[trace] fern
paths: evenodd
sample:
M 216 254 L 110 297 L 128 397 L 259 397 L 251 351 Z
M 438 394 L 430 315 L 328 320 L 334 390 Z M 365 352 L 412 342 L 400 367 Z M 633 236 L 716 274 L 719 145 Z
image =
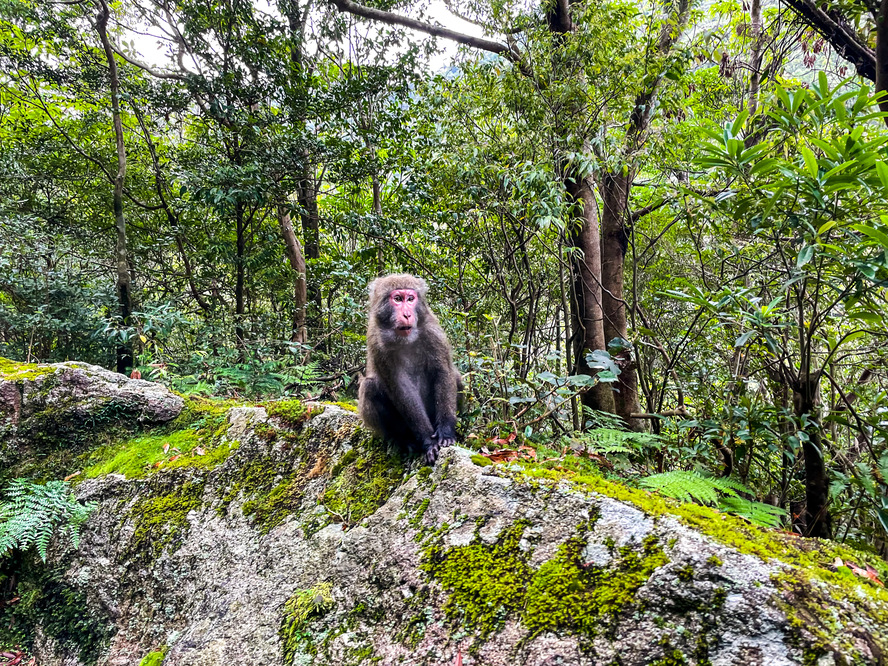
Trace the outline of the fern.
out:
M 706 477 L 696 472 L 682 471 L 672 471 L 647 477 L 640 480 L 640 485 L 669 497 L 687 502 L 693 502 L 710 505 L 716 505 L 721 495 L 732 497 L 738 497 L 738 492 L 751 493 L 742 483 L 723 478 Z
M 745 499 L 737 494 L 741 492 L 752 494 L 748 488 L 739 482 L 724 478 L 707 477 L 696 472 L 680 471 L 672 471 L 640 479 L 641 486 L 678 500 L 716 506 L 722 511 L 740 516 L 758 524 L 769 527 L 779 527 L 788 513 L 783 508 Z
M 788 514 L 783 508 L 764 503 L 747 500 L 741 497 L 722 497 L 719 501 L 719 510 L 740 516 L 754 523 L 768 527 L 780 527 L 783 523 Z
M 591 448 L 600 453 L 630 453 L 650 447 L 659 448 L 661 444 L 661 438 L 654 434 L 634 432 L 610 428 L 597 428 L 590 431 L 587 436 Z
M 14 549 L 25 550 L 35 545 L 40 558 L 45 561 L 49 544 L 54 534 L 69 537 L 76 548 L 79 542 L 80 529 L 96 504 L 81 505 L 70 491 L 69 485 L 62 481 L 51 481 L 45 484 L 39 484 L 23 479 L 16 479 L 10 483 L 5 492 L 6 501 L 0 501 L 0 557 Z

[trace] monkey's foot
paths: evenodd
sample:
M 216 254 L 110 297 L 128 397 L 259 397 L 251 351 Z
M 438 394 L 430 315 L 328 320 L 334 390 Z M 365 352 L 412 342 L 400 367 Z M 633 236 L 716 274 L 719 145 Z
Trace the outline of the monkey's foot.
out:
M 441 441 L 433 437 L 428 439 L 424 443 L 425 452 L 422 459 L 428 465 L 434 465 L 437 459 L 439 451 L 442 445 Z

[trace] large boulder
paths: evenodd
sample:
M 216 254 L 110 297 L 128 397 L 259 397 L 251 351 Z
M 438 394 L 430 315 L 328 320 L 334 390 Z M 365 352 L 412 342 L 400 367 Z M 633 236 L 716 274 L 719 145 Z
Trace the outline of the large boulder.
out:
M 332 405 L 306 407 L 294 401 L 229 409 L 221 429 L 200 416 L 187 432 L 214 433 L 207 443 L 175 456 L 163 446 L 164 437 L 121 442 L 108 455 L 121 459 L 128 446 L 156 446 L 168 456 L 128 477 L 112 471 L 83 480 L 76 488 L 79 499 L 96 504 L 77 548 L 58 541 L 42 578 L 32 576 L 32 597 L 50 599 L 32 634 L 40 666 L 163 664 L 167 666 L 406 664 L 439 665 L 679 665 L 748 666 L 885 664 L 888 657 L 888 595 L 877 582 L 855 575 L 845 564 L 867 565 L 867 558 L 837 545 L 758 528 L 704 507 L 675 504 L 616 483 L 538 465 L 488 464 L 463 448 L 448 448 L 434 468 L 420 467 L 365 435 L 353 413 Z M 869 557 L 869 563 L 884 579 L 885 563 Z M 169 442 L 186 440 L 169 431 Z
M 90 438 L 106 427 L 139 426 L 169 422 L 180 413 L 184 404 L 183 399 L 157 383 L 130 378 L 98 366 L 77 362 L 49 364 L 22 364 L 0 357 L 0 467 L 11 467 L 28 455 L 48 453 L 55 449 L 80 445 L 84 438 Z

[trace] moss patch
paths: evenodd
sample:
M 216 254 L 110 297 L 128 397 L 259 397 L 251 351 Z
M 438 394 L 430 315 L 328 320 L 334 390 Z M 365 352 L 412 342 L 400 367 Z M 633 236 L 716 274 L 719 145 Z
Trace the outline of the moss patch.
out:
M 140 478 L 162 469 L 185 467 L 213 468 L 225 461 L 232 451 L 237 448 L 237 443 L 225 440 L 227 428 L 227 413 L 232 403 L 188 397 L 183 411 L 171 424 L 155 429 L 150 433 L 114 442 L 86 454 L 83 459 L 86 467 L 83 473 L 85 479 L 113 473 L 123 474 L 128 478 Z
M 161 649 L 163 650 L 151 652 L 144 656 L 139 663 L 139 666 L 161 666 L 166 656 L 166 649 Z
M 340 517 L 346 524 L 355 524 L 374 512 L 388 500 L 403 480 L 405 475 L 407 462 L 400 454 L 386 452 L 373 441 L 366 439 L 345 454 L 331 472 L 332 477 L 320 500 L 329 512 Z
M 54 373 L 56 368 L 45 365 L 20 363 L 0 356 L 0 379 L 14 382 L 31 381 L 40 377 Z
M 425 547 L 421 568 L 450 594 L 443 609 L 451 624 L 474 630 L 481 642 L 502 628 L 507 617 L 516 615 L 529 631 L 528 640 L 546 631 L 562 631 L 590 638 L 613 625 L 617 616 L 634 607 L 637 591 L 650 577 L 655 570 L 669 561 L 653 536 L 646 539 L 640 550 L 624 547 L 610 567 L 600 567 L 584 562 L 583 554 L 592 520 L 579 525 L 576 535 L 560 546 L 555 556 L 535 569 L 528 564 L 530 552 L 519 547 L 528 522 L 517 521 L 499 533 L 495 543 L 485 544 L 477 533 L 472 544 L 446 549 L 438 542 Z
M 332 585 L 328 583 L 321 583 L 312 588 L 304 590 L 296 590 L 284 605 L 284 611 L 279 632 L 283 646 L 283 664 L 290 664 L 303 647 L 307 647 L 310 653 L 316 652 L 312 643 L 312 636 L 308 629 L 308 625 L 314 620 L 322 617 L 335 606 L 332 596 Z
M 103 652 L 114 630 L 110 618 L 99 614 L 87 605 L 86 594 L 65 580 L 63 566 L 49 568 L 32 553 L 15 552 L 0 559 L 0 588 L 10 593 L 9 597 L 19 597 L 19 601 L 10 605 L 0 605 L 0 647 L 21 646 L 29 651 L 33 646 L 37 629 L 59 642 L 62 648 L 78 655 L 81 664 L 94 664 Z
M 277 419 L 285 425 L 291 428 L 297 428 L 310 418 L 323 412 L 323 407 L 315 405 L 311 406 L 307 406 L 300 401 L 295 400 L 284 400 L 275 402 L 265 403 L 265 409 L 269 416 Z
M 355 403 L 342 401 L 338 401 L 336 402 L 330 403 L 343 409 L 352 413 L 358 413 L 358 408 Z
M 204 487 L 203 482 L 188 482 L 166 493 L 160 494 L 138 501 L 128 513 L 134 519 L 136 528 L 127 550 L 127 559 L 143 558 L 151 561 L 160 556 L 164 549 L 174 550 L 181 545 L 190 528 L 187 515 L 190 511 L 199 509 L 203 506 L 202 498 Z

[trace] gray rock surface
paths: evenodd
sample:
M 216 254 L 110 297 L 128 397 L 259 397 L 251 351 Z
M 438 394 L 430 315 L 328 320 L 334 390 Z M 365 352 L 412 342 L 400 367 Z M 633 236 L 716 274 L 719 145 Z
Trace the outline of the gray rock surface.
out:
M 0 464 L 12 465 L 33 448 L 44 449 L 71 444 L 77 435 L 88 435 L 101 429 L 103 425 L 164 423 L 175 418 L 183 410 L 184 400 L 159 384 L 139 379 L 133 379 L 98 366 L 77 362 L 28 365 L 0 365 Z
M 464 448 L 449 448 L 433 469 L 409 465 L 361 431 L 355 415 L 329 404 L 303 424 L 290 427 L 261 407 L 236 407 L 228 412 L 228 439 L 240 443 L 220 466 L 170 468 L 136 480 L 113 474 L 79 483 L 78 499 L 97 503 L 76 550 L 59 544 L 53 556 L 66 586 L 85 596 L 86 616 L 110 638 L 97 656 L 101 666 L 136 665 L 150 652 L 165 649 L 164 666 L 405 664 L 438 665 L 640 666 L 645 665 L 779 666 L 799 664 L 885 664 L 888 609 L 883 591 L 853 578 L 841 596 L 834 585 L 807 577 L 788 563 L 739 552 L 690 527 L 676 515 L 650 515 L 636 506 L 584 488 L 568 480 L 536 479 L 509 465 L 478 467 Z M 73 644 L 41 630 L 35 652 L 41 666 L 77 666 L 88 663 Z M 161 392 L 145 392 L 149 419 L 173 413 L 177 406 Z M 143 386 L 95 373 L 111 395 L 132 397 Z M 83 404 L 92 391 L 73 378 L 52 389 Z

